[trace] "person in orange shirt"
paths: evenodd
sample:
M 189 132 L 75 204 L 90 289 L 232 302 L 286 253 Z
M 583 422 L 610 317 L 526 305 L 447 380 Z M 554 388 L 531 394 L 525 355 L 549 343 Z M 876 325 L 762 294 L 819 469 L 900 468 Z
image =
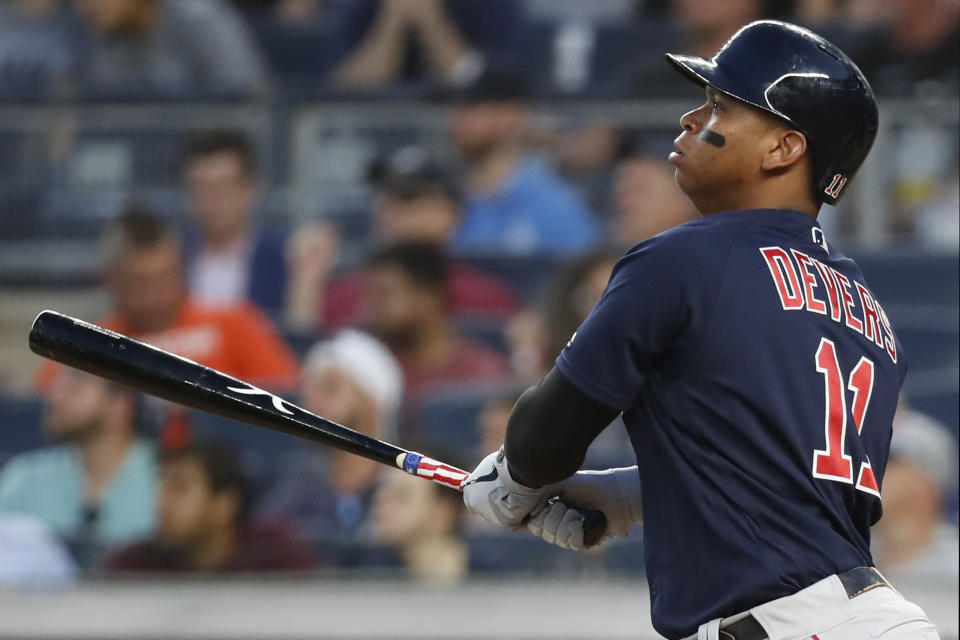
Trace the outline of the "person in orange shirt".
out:
M 104 327 L 122 333 L 263 387 L 279 390 L 295 388 L 299 367 L 296 358 L 265 316 L 250 303 L 215 308 L 205 307 L 188 297 L 179 240 L 175 231 L 153 212 L 139 207 L 130 207 L 108 226 L 104 236 L 105 280 L 111 295 L 114 310 L 98 323 Z M 49 361 L 39 371 L 36 382 L 37 391 L 43 392 L 48 389 L 59 366 Z

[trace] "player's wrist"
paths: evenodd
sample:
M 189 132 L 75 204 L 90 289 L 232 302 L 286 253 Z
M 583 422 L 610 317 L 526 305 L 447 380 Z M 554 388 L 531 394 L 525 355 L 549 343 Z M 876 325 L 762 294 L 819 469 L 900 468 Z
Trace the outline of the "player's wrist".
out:
M 526 486 L 514 478 L 509 468 L 503 448 L 493 453 L 485 458 L 463 484 L 464 502 L 470 511 L 479 514 L 487 520 L 509 530 L 518 530 L 523 526 L 527 517 L 541 509 L 546 500 L 546 488 L 535 488 Z
M 503 466 L 506 473 L 506 478 L 509 482 L 509 486 L 517 492 L 532 495 L 543 491 L 544 487 L 535 486 L 535 483 L 531 483 L 525 480 L 515 469 L 506 458 L 504 453 Z

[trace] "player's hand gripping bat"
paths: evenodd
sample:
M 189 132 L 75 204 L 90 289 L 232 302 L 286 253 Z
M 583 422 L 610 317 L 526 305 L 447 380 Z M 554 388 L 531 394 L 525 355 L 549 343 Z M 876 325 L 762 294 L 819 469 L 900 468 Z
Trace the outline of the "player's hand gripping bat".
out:
M 408 473 L 460 490 L 469 473 L 465 471 L 363 434 L 313 414 L 267 391 L 208 367 L 120 334 L 53 311 L 42 311 L 35 320 L 29 335 L 30 348 L 37 354 L 117 382 L 164 399 L 231 419 L 325 444 L 403 470 Z M 600 511 L 585 511 L 583 517 L 585 546 L 591 546 L 601 541 L 606 527 L 606 519 Z

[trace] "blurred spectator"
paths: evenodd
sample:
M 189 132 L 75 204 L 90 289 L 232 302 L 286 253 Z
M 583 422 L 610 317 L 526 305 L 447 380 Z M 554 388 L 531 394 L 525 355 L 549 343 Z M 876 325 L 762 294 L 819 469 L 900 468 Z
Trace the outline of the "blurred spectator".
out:
M 421 394 L 429 388 L 472 381 L 497 379 L 509 373 L 505 358 L 483 346 L 464 339 L 457 333 L 453 325 L 447 292 L 446 261 L 442 251 L 434 245 L 421 243 L 398 243 L 377 250 L 369 260 L 365 279 L 364 302 L 365 318 L 370 329 L 393 351 L 403 370 L 406 400 L 415 408 Z
M 671 0 L 670 7 L 677 40 L 668 50 L 711 59 L 723 45 L 738 29 L 761 17 L 762 0 Z M 689 83 L 678 77 L 663 59 L 663 51 L 657 51 L 655 55 L 647 55 L 641 48 L 634 75 L 634 94 L 639 97 L 656 98 L 666 95 L 682 96 L 692 95 Z
M 250 501 L 249 483 L 232 451 L 214 444 L 195 444 L 165 453 L 161 459 L 161 480 L 158 501 L 158 526 L 155 537 L 120 550 L 107 560 L 105 567 L 108 572 L 192 572 L 211 573 L 307 570 L 313 567 L 313 555 L 310 549 L 295 538 L 280 524 L 252 521 L 248 516 Z
M 200 302 L 214 306 L 232 305 L 248 300 L 275 318 L 283 307 L 287 278 L 286 262 L 284 252 L 287 235 L 283 230 L 256 223 L 255 206 L 258 179 L 256 154 L 248 137 L 241 131 L 221 130 L 198 134 L 187 141 L 183 162 L 183 180 L 190 212 L 197 226 L 185 239 L 185 252 L 190 293 Z
M 481 64 L 481 56 L 465 38 L 448 13 L 442 0 L 382 0 L 376 4 L 376 14 L 357 46 L 332 74 L 333 83 L 345 87 L 376 87 L 393 83 L 400 78 L 408 47 L 414 42 L 420 53 L 427 71 L 422 76 L 440 80 L 454 80 L 467 76 Z M 374 6 L 368 1 L 364 9 Z
M 550 287 L 546 298 L 541 308 L 527 310 L 516 317 L 509 326 L 507 332 L 514 369 L 523 379 L 533 381 L 544 375 L 552 368 L 554 360 L 602 296 L 614 267 L 622 252 L 614 249 L 602 248 L 582 255 L 570 261 L 558 272 Z
M 956 527 L 942 520 L 945 495 L 956 488 L 957 446 L 948 430 L 935 420 L 901 405 L 895 418 L 889 459 L 885 471 L 882 488 L 884 515 L 874 528 L 872 545 L 877 565 L 890 578 L 925 580 L 948 579 L 956 583 L 960 564 L 960 544 Z
M 70 583 L 76 578 L 77 569 L 73 560 L 62 543 L 41 520 L 34 517 L 0 511 L 0 587 L 17 587 L 27 585 L 41 585 L 46 586 Z
M 477 459 L 481 459 L 492 451 L 497 451 L 504 442 L 507 424 L 514 406 L 520 395 L 521 390 L 513 393 L 508 393 L 490 400 L 482 408 L 477 420 L 480 437 L 480 449 L 476 454 Z
M 940 248 L 957 252 L 960 247 L 960 179 L 955 165 L 953 172 L 953 178 L 942 184 L 935 190 L 932 198 L 919 206 L 915 221 L 916 238 L 928 246 Z
M 45 430 L 56 445 L 15 456 L 0 473 L 0 511 L 29 515 L 40 520 L 54 532 L 76 543 L 81 563 L 100 545 L 121 543 L 148 533 L 154 525 L 154 494 L 156 475 L 153 446 L 137 437 L 135 399 L 130 391 L 104 379 L 61 366 L 56 374 L 48 397 Z
M 329 340 L 315 345 L 305 357 L 300 392 L 301 404 L 305 409 L 377 439 L 393 439 L 403 390 L 402 374 L 399 365 L 387 349 L 372 337 L 355 330 L 344 329 Z M 355 540 L 362 534 L 381 467 L 379 463 L 348 453 L 331 449 L 311 449 L 280 471 L 281 477 L 260 502 L 260 511 L 292 521 L 301 533 L 313 540 Z
M 222 0 L 75 0 L 84 27 L 78 69 L 81 89 L 85 95 L 101 97 L 132 97 L 253 96 L 263 94 L 268 87 L 268 77 L 261 56 L 243 22 L 230 5 Z
M 465 578 L 469 565 L 469 551 L 460 537 L 461 522 L 464 510 L 460 494 L 440 485 L 401 473 L 390 473 L 385 475 L 383 484 L 375 495 L 372 515 L 374 536 L 377 541 L 396 550 L 403 566 L 411 577 L 417 580 L 432 583 L 453 583 Z
M 924 95 L 955 94 L 960 83 L 960 4 L 954 0 L 890 0 L 882 13 L 887 16 L 884 26 L 851 52 L 876 92 L 884 94 L 893 93 L 911 95 L 918 92 Z
M 680 26 L 684 40 L 683 53 L 707 58 L 711 58 L 737 30 L 760 17 L 762 6 L 761 0 L 672 0 L 672 9 L 674 18 Z
M 888 0 L 804 0 L 795 3 L 793 18 L 801 24 L 811 25 L 816 29 L 828 29 L 839 26 L 844 26 L 857 30 L 868 29 L 879 25 L 889 20 L 893 3 Z
M 632 246 L 673 227 L 695 219 L 698 215 L 690 200 L 684 195 L 675 182 L 674 169 L 661 157 L 654 157 L 645 150 L 635 148 L 625 152 L 615 167 L 612 200 L 614 213 L 611 238 L 616 243 Z
M 461 252 L 496 253 L 566 253 L 590 246 L 597 238 L 596 223 L 581 197 L 541 161 L 524 153 L 522 142 L 527 126 L 528 108 L 526 90 L 523 79 L 505 67 L 489 66 L 470 83 L 448 91 L 447 98 L 452 102 L 451 125 L 452 140 L 466 165 L 466 202 L 465 215 L 454 240 L 454 248 Z
M 378 244 L 405 241 L 431 243 L 442 248 L 449 243 L 460 221 L 462 201 L 459 184 L 427 150 L 417 147 L 405 147 L 370 167 L 370 179 L 377 192 L 373 207 L 373 241 Z M 337 260 L 336 241 L 328 229 L 302 231 L 292 245 L 291 260 L 293 269 L 287 319 L 288 325 L 313 329 L 317 327 L 334 328 L 358 322 L 362 309 L 363 276 L 360 269 L 333 276 L 333 268 Z M 450 260 L 447 273 L 448 297 L 451 311 L 458 317 L 503 319 L 518 309 L 518 303 L 502 283 L 473 269 L 464 261 Z
M 266 318 L 252 305 L 247 304 L 216 308 L 201 305 L 188 297 L 178 236 L 163 220 L 148 210 L 134 207 L 128 209 L 109 225 L 104 235 L 103 249 L 106 281 L 114 311 L 99 321 L 100 325 L 262 386 L 277 389 L 293 388 L 299 367 L 295 357 Z M 184 412 L 175 405 L 164 405 L 161 414 L 164 442 L 168 445 L 182 444 L 189 434 Z M 42 392 L 47 388 L 60 365 L 47 361 L 39 371 L 35 386 Z
M 51 98 L 60 94 L 64 89 L 73 53 L 69 44 L 69 20 L 60 0 L 9 0 L 0 4 L 0 100 Z
M 620 23 L 628 21 L 636 16 L 644 0 L 593 0 L 586 2 L 579 0 L 519 0 L 528 19 L 556 23 L 575 22 L 598 23 Z
M 604 211 L 610 182 L 611 166 L 615 161 L 618 148 L 621 143 L 622 131 L 611 122 L 592 121 L 581 124 L 567 124 L 556 131 L 549 150 L 556 162 L 557 168 L 563 178 L 578 188 L 589 200 L 591 207 L 596 211 Z

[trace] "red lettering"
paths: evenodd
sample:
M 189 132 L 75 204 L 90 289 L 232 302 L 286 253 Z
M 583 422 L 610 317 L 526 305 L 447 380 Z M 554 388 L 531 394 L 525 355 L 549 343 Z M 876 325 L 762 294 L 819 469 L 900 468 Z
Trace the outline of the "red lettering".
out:
M 827 291 L 830 308 L 830 316 L 833 321 L 839 322 L 841 318 L 841 308 L 839 298 L 839 292 L 837 284 L 831 275 L 828 267 L 819 261 L 814 259 L 814 263 L 818 269 Z
M 844 275 L 831 268 L 831 270 L 837 280 L 838 286 L 843 302 L 843 306 L 846 312 L 846 326 L 862 334 L 863 332 L 863 325 L 861 321 L 853 315 L 853 299 L 849 290 L 850 282 Z
M 869 340 L 873 340 L 877 346 L 884 348 L 878 316 L 875 310 L 873 298 L 867 289 L 857 282 L 855 283 L 864 313 L 864 335 Z
M 806 301 L 806 310 L 825 315 L 826 315 L 826 307 L 823 301 L 815 298 L 813 290 L 817 285 L 813 274 L 810 269 L 813 263 L 812 258 L 802 252 L 792 249 L 794 255 L 800 268 L 800 274 L 803 281 Z
M 769 269 L 777 290 L 784 310 L 793 310 L 802 309 L 804 305 L 803 295 L 797 274 L 787 253 L 781 247 L 766 247 L 760 249 Z
M 875 307 L 886 334 L 884 341 L 887 352 L 895 364 L 897 361 L 897 352 L 896 339 L 893 333 L 888 317 L 878 301 L 875 301 Z

